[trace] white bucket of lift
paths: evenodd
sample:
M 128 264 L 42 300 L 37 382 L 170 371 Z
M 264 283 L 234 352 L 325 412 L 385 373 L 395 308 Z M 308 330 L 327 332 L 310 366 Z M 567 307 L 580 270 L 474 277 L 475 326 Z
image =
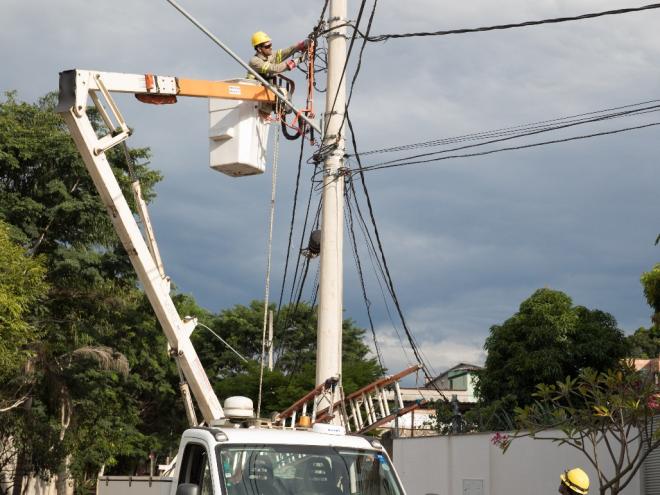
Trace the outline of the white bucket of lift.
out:
M 259 174 L 265 172 L 269 125 L 259 115 L 257 102 L 252 101 L 209 98 L 210 127 L 209 132 L 210 164 L 211 168 L 234 177 Z

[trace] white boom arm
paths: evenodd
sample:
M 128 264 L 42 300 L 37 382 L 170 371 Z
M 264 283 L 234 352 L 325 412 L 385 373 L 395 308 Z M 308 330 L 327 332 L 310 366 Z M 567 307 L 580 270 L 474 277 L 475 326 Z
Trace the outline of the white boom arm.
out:
M 238 83 L 218 83 L 207 81 L 194 81 L 162 76 L 124 74 L 77 70 L 60 73 L 60 96 L 57 111 L 62 114 L 105 206 L 122 243 L 128 254 L 171 347 L 176 353 L 180 367 L 190 387 L 204 418 L 207 423 L 224 417 L 222 408 L 190 340 L 190 335 L 196 325 L 196 320 L 182 321 L 169 294 L 169 282 L 164 276 L 148 247 L 108 162 L 105 151 L 129 138 L 130 131 L 110 95 L 112 91 L 163 96 L 173 95 L 188 96 L 210 96 L 267 101 L 273 98 L 263 87 L 243 86 Z M 92 98 L 110 132 L 105 136 L 98 138 L 86 113 L 88 97 Z M 99 98 L 100 91 L 110 109 L 110 115 Z

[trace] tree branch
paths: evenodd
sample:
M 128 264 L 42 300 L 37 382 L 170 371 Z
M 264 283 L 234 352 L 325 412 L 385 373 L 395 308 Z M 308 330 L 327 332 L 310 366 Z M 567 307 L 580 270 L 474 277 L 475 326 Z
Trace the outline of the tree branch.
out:
M 0 408 L 0 413 L 3 413 L 15 408 L 19 406 L 25 402 L 28 398 L 29 398 L 30 394 L 30 392 L 19 399 L 9 406 Z
M 651 447 L 653 448 L 645 449 L 643 447 L 643 443 L 640 441 L 638 445 L 637 452 L 633 460 L 629 465 L 628 469 L 622 472 L 622 478 L 631 468 L 632 470 L 628 477 L 624 480 L 620 486 L 620 489 L 623 490 L 630 482 L 636 474 L 643 463 L 645 459 L 651 451 L 660 445 L 660 439 Z M 644 452 L 644 453 L 640 459 L 640 453 Z

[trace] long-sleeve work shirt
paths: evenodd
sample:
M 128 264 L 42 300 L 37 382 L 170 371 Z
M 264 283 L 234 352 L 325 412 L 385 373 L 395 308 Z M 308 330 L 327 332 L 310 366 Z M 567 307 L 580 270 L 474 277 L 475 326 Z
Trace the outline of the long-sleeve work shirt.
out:
M 256 53 L 249 61 L 249 66 L 259 73 L 263 77 L 267 79 L 289 69 L 285 61 L 293 55 L 297 50 L 297 46 L 293 44 L 293 46 L 275 51 L 270 56 L 266 57 L 260 53 Z M 254 79 L 253 74 L 248 74 L 247 78 Z

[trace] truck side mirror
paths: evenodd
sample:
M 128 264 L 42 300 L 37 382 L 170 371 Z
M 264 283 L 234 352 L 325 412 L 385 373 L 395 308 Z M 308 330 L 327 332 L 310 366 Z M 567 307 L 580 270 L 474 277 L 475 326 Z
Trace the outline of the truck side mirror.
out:
M 197 484 L 189 483 L 182 483 L 177 486 L 176 495 L 199 495 L 199 487 Z

